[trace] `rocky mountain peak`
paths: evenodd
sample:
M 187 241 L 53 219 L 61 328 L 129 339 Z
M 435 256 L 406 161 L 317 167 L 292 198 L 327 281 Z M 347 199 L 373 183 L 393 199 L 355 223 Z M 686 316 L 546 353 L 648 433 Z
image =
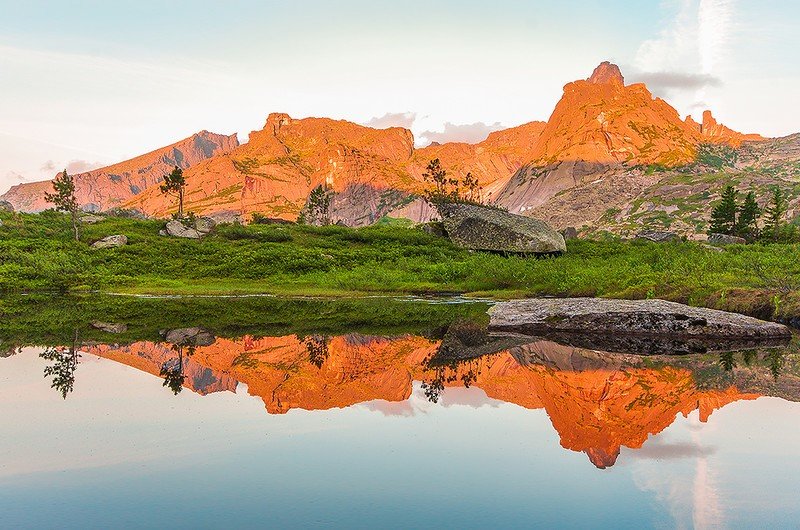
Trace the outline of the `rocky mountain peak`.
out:
M 284 113 L 270 113 L 267 119 L 264 129 L 272 129 L 275 134 L 277 134 L 281 127 L 291 124 L 292 118 L 288 114 Z
M 624 78 L 618 66 L 608 61 L 605 61 L 596 67 L 591 76 L 587 79 L 590 83 L 601 84 L 614 84 L 624 86 Z

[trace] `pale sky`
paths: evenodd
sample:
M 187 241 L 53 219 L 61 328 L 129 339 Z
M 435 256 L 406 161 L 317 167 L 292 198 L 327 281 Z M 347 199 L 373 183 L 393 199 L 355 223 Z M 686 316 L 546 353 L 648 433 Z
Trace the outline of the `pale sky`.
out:
M 269 112 L 287 112 L 294 117 L 324 116 L 380 126 L 403 125 L 411 128 L 419 142 L 481 139 L 491 130 L 548 118 L 566 82 L 587 77 L 600 61 L 611 60 L 619 64 L 628 81 L 644 81 L 685 115 L 710 107 L 720 121 L 738 130 L 776 136 L 800 131 L 800 111 L 796 97 L 800 63 L 794 55 L 800 47 L 800 2 L 773 0 L 675 0 L 630 2 L 621 0 L 523 1 L 410 1 L 342 0 L 194 2 L 172 1 L 0 1 L 0 193 L 19 182 L 49 178 L 64 166 L 75 172 L 128 158 L 174 142 L 202 129 L 229 134 L 236 131 L 244 142 L 250 130 L 261 129 Z

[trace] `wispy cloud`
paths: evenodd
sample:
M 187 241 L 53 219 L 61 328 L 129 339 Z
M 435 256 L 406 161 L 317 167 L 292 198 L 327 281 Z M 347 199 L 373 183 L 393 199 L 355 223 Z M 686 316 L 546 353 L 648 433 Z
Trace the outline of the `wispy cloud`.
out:
M 412 112 L 403 112 L 401 113 L 386 113 L 385 115 L 378 117 L 374 117 L 364 124 L 366 126 L 378 129 L 384 129 L 392 127 L 402 127 L 410 130 L 416 119 L 417 114 Z
M 486 139 L 491 132 L 506 129 L 501 123 L 487 124 L 482 122 L 478 122 L 470 124 L 455 124 L 450 122 L 446 122 L 442 131 L 435 131 L 427 130 L 421 133 L 421 137 L 430 142 L 444 143 L 449 142 L 456 142 L 477 143 Z
M 695 106 L 706 99 L 708 87 L 717 87 L 722 84 L 720 66 L 728 53 L 735 12 L 735 0 L 681 0 L 669 21 L 657 36 L 642 43 L 637 52 L 634 63 L 639 73 L 633 76 L 635 80 L 646 82 L 655 93 L 662 96 L 681 91 L 687 93 L 689 99 L 688 106 Z

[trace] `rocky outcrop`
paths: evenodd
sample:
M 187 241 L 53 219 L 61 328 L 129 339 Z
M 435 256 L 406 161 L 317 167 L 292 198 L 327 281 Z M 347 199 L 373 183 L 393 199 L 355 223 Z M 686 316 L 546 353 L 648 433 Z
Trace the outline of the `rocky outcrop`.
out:
M 202 235 L 210 233 L 215 227 L 217 223 L 213 218 L 209 217 L 199 217 L 195 219 L 194 226 L 195 230 Z
M 698 337 L 728 339 L 791 339 L 791 334 L 788 328 L 780 324 L 764 321 L 734 313 L 688 306 L 682 304 L 660 300 L 622 300 L 591 298 L 567 298 L 563 299 L 527 299 L 499 303 L 490 309 L 490 330 L 536 334 L 556 332 L 634 335 L 667 335 L 671 337 Z
M 691 120 L 683 121 L 676 110 L 665 101 L 652 95 L 644 84 L 625 85 L 624 78 L 616 65 L 606 62 L 599 65 L 587 80 L 579 80 L 565 85 L 563 94 L 533 150 L 531 159 L 493 197 L 492 201 L 516 213 L 531 213 L 564 191 L 583 186 L 592 191 L 625 170 L 639 166 L 670 168 L 692 164 L 697 159 L 698 145 L 705 143 L 725 143 L 736 147 L 744 140 L 761 139 L 759 135 L 743 135 L 716 124 L 710 113 L 704 116 L 704 127 Z M 601 208 L 601 215 L 608 209 L 607 202 L 595 196 L 591 203 Z M 572 212 L 574 224 L 583 209 L 572 207 L 561 211 Z M 618 194 L 622 190 L 616 186 L 612 191 Z
M 10 202 L 6 201 L 0 200 L 0 212 L 13 212 L 15 211 L 14 207 Z
M 171 220 L 166 224 L 165 228 L 161 233 L 163 235 L 180 238 L 191 239 L 200 239 L 203 234 L 195 228 L 184 225 L 181 221 L 175 220 Z
M 375 129 L 348 122 L 321 118 L 292 119 L 288 114 L 272 113 L 261 131 L 252 131 L 249 142 L 224 157 L 217 157 L 187 171 L 187 210 L 200 214 L 209 214 L 222 210 L 237 211 L 243 219 L 250 219 L 253 213 L 294 221 L 302 210 L 311 191 L 322 184 L 332 192 L 330 215 L 333 221 L 353 226 L 371 224 L 386 215 L 406 208 L 425 187 L 422 176 L 430 159 L 439 158 L 444 169 L 459 177 L 470 171 L 477 178 L 488 196 L 503 186 L 514 172 L 528 160 L 544 124 L 535 122 L 493 133 L 484 141 L 476 144 L 450 143 L 416 149 L 411 131 L 401 128 Z M 161 218 L 175 210 L 172 203 L 154 188 L 131 200 L 127 205 Z M 402 213 L 417 221 L 427 221 L 425 207 Z
M 487 251 L 542 254 L 566 252 L 565 238 L 542 221 L 528 217 L 511 214 L 500 209 L 472 204 L 448 203 L 437 206 L 447 235 L 458 246 L 469 249 Z
M 710 244 L 717 245 L 743 244 L 747 243 L 745 239 L 740 237 L 726 234 L 713 233 L 708 236 L 708 241 Z
M 680 239 L 676 233 L 667 231 L 659 231 L 648 230 L 639 232 L 636 236 L 636 239 L 645 240 L 659 243 L 676 241 Z
M 99 240 L 94 242 L 91 246 L 92 249 L 99 249 L 114 248 L 126 245 L 129 239 L 124 235 L 111 235 Z
M 168 173 L 176 166 L 186 169 L 203 160 L 228 153 L 239 145 L 235 134 L 230 136 L 201 131 L 186 139 L 129 160 L 91 171 L 74 175 L 77 199 L 83 209 L 89 211 L 102 211 L 116 207 L 145 190 L 162 181 L 164 175 Z M 29 212 L 37 212 L 54 207 L 44 199 L 44 193 L 52 191 L 52 181 L 25 183 L 13 187 L 0 198 L 11 203 L 18 211 Z

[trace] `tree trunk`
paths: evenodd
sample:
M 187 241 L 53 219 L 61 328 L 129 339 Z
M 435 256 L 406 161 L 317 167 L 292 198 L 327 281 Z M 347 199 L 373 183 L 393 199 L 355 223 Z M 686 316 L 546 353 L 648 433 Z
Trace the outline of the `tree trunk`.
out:
M 79 241 L 78 215 L 78 211 L 71 211 L 71 217 L 73 228 L 74 233 L 75 241 Z
M 183 188 L 179 188 L 179 199 L 178 216 L 179 218 L 183 218 L 183 208 L 184 192 Z

